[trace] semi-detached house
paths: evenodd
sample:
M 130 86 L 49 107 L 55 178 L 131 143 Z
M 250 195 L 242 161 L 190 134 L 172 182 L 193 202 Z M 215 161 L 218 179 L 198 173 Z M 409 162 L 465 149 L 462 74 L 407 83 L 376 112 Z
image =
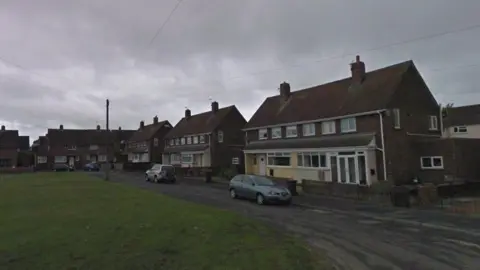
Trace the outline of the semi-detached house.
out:
M 248 173 L 300 180 L 312 180 L 361 185 L 370 185 L 380 180 L 390 180 L 396 183 L 408 182 L 421 170 L 435 170 L 443 167 L 443 157 L 430 155 L 427 148 L 419 157 L 419 152 L 415 150 L 417 138 L 438 138 L 441 134 L 439 126 L 440 108 L 412 61 L 408 61 L 372 71 L 366 72 L 365 64 L 358 55 L 356 59 L 350 66 L 351 77 L 302 90 L 292 91 L 289 84 L 285 82 L 280 85 L 279 94 L 266 99 L 254 114 L 244 129 L 247 140 L 244 152 L 245 156 L 245 169 Z

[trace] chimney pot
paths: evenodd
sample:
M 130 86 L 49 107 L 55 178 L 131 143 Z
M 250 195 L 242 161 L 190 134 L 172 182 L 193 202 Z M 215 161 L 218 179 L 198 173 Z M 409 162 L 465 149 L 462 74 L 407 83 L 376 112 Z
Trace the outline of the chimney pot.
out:
M 60 131 L 61 130 L 65 129 L 64 128 L 62 124 L 59 126 Z
M 97 125 L 96 129 L 99 130 L 100 130 L 101 126 L 100 128 L 100 125 Z
M 185 112 L 185 118 L 187 118 L 187 119 L 191 117 L 191 110 L 190 109 L 186 109 Z
M 5 126 L 3 124 L 1 127 L 2 132 L 3 131 L 5 131 Z
M 284 82 L 280 84 L 280 96 L 281 96 L 286 100 L 290 97 L 291 93 L 291 91 L 289 83 L 285 82 Z
M 118 130 L 122 130 L 121 125 L 120 127 L 119 125 Z
M 153 123 L 156 124 L 158 123 L 158 116 L 155 116 L 153 119 Z
M 140 129 L 143 129 L 144 127 L 144 121 L 140 121 Z
M 366 73 L 365 64 L 365 63 L 360 60 L 360 56 L 358 55 L 356 56 L 356 60 L 355 62 L 351 64 L 351 68 L 352 84 L 360 84 L 364 81 Z
M 216 113 L 219 109 L 219 103 L 217 101 L 213 101 L 211 104 L 211 109 L 213 113 Z

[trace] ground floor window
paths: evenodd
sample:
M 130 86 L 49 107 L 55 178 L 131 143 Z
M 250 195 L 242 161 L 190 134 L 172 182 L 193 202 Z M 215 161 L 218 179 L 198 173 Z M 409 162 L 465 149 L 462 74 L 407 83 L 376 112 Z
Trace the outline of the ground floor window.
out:
M 181 157 L 181 162 L 184 164 L 189 164 L 193 163 L 193 154 L 182 154 Z
M 289 153 L 268 153 L 267 156 L 267 164 L 271 166 L 291 166 L 291 154 Z
M 107 155 L 98 155 L 98 161 L 101 162 L 106 162 L 107 160 Z
M 2 168 L 8 167 L 12 167 L 12 161 L 11 159 L 7 159 L 4 158 L 0 159 L 0 167 L 4 167 Z
M 42 164 L 47 163 L 47 157 L 45 156 L 37 156 L 37 164 Z
M 54 161 L 56 163 L 66 163 L 67 161 L 67 157 L 65 156 L 55 156 Z
M 300 167 L 315 168 L 326 168 L 328 167 L 327 162 L 327 156 L 325 153 L 311 152 L 305 152 L 301 153 L 297 153 L 297 160 L 298 164 L 296 164 Z
M 424 156 L 423 158 L 422 156 L 420 160 L 421 164 L 421 168 L 424 169 L 443 169 L 443 157 L 439 156 Z

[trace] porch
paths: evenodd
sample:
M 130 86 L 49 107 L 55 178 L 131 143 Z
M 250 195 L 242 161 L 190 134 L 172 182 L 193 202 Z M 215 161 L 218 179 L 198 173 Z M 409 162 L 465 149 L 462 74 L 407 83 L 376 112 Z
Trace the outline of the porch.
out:
M 169 164 L 186 168 L 201 168 L 210 167 L 211 165 L 210 148 L 207 146 L 191 145 L 193 146 L 171 147 L 165 148 L 163 155 L 163 160 L 165 164 Z

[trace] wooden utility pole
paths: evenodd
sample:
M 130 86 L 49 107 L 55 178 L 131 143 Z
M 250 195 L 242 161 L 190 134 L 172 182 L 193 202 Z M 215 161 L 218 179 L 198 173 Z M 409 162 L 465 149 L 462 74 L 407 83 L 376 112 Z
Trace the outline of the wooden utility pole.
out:
M 107 135 L 106 133 L 107 141 L 106 147 L 107 155 L 107 164 L 105 174 L 105 180 L 108 181 L 109 181 L 110 175 L 111 162 L 110 147 L 110 142 L 111 136 L 110 138 L 109 123 L 109 99 L 106 99 L 106 127 Z

